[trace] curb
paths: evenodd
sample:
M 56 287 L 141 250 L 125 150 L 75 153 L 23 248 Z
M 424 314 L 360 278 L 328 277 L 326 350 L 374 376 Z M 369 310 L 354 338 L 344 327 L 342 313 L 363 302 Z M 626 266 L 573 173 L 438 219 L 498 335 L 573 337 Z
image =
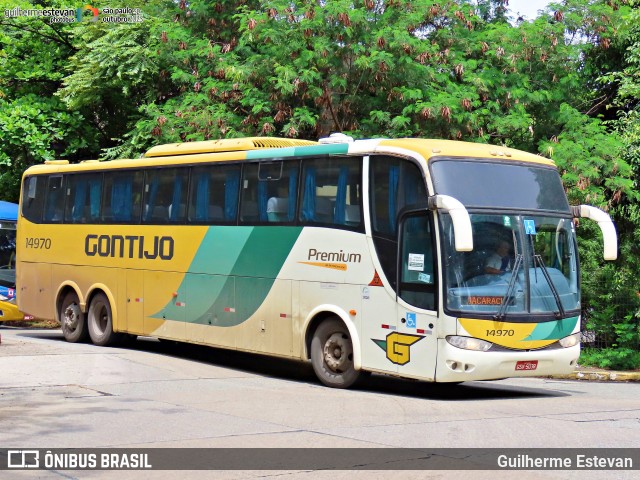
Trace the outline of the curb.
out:
M 564 375 L 554 375 L 548 378 L 573 380 L 590 381 L 613 382 L 640 382 L 640 372 L 624 372 L 600 370 L 579 370 L 570 374 Z

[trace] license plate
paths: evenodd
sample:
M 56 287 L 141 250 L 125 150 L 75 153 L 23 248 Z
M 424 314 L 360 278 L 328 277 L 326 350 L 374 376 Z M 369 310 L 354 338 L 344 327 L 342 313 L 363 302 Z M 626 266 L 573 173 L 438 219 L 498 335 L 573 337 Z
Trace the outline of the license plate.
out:
M 536 370 L 538 365 L 538 361 L 536 360 L 532 360 L 534 361 L 519 361 L 516 363 L 515 370 L 518 371 L 527 371 Z

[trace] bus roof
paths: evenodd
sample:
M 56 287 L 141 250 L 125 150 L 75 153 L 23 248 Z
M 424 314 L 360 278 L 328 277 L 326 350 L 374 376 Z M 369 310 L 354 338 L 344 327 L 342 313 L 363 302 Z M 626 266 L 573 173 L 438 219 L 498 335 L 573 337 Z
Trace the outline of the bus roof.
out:
M 379 145 L 382 146 L 393 146 L 416 152 L 422 155 L 427 160 L 435 157 L 492 158 L 507 161 L 515 161 L 536 163 L 551 166 L 555 166 L 554 162 L 547 158 L 512 148 L 479 143 L 436 139 L 424 139 L 404 138 L 402 139 L 381 139 Z
M 209 153 L 216 153 L 236 151 L 244 151 L 260 149 L 293 147 L 317 145 L 317 142 L 304 140 L 267 137 L 248 137 L 246 138 L 237 138 L 169 144 L 160 145 L 153 147 L 144 154 L 144 157 L 159 157 L 181 155 Z
M 244 138 L 168 144 L 153 147 L 138 159 L 125 159 L 100 162 L 93 159 L 76 164 L 64 162 L 47 162 L 47 165 L 37 165 L 30 168 L 28 173 L 51 173 L 69 171 L 92 171 L 106 169 L 130 168 L 154 166 L 170 161 L 179 164 L 219 161 L 236 161 L 286 157 L 340 154 L 398 154 L 414 152 L 423 157 L 426 161 L 434 157 L 481 158 L 532 163 L 551 166 L 555 165 L 553 161 L 541 156 L 510 148 L 478 143 L 447 140 L 410 138 L 357 140 L 352 142 L 326 144 L 304 140 L 268 137 L 250 137 Z

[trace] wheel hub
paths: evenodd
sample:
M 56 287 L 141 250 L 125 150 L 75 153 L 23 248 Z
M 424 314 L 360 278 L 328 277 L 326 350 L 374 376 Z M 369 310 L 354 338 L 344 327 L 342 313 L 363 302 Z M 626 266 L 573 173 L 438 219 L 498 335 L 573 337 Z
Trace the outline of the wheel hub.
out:
M 71 330 L 75 330 L 78 327 L 79 321 L 81 317 L 81 313 L 80 309 L 78 305 L 74 303 L 67 306 L 64 311 L 63 318 L 64 323 L 67 328 Z
M 351 355 L 352 354 L 349 341 L 343 337 L 342 333 L 334 333 L 329 337 L 325 343 L 323 351 L 325 364 L 334 372 L 340 373 L 346 369 L 350 361 Z

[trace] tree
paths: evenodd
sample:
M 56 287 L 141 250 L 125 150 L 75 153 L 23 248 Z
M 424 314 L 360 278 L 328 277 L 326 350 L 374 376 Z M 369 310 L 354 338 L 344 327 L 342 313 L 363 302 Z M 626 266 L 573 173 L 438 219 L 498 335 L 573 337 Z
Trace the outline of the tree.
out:
M 4 18 L 0 20 L 1 31 L 0 36 L 0 140 L 0 191 L 5 200 L 17 201 L 21 174 L 28 166 L 55 158 L 77 159 L 87 154 L 94 145 L 93 132 L 87 128 L 82 116 L 68 110 L 60 100 L 53 96 L 60 86 L 63 78 L 65 62 L 75 49 L 70 39 L 70 26 L 53 24 L 30 18 Z M 47 6 L 62 8 L 61 2 L 44 2 Z M 0 6 L 2 10 L 15 7 L 4 2 Z M 20 3 L 21 8 L 30 8 L 31 4 Z

